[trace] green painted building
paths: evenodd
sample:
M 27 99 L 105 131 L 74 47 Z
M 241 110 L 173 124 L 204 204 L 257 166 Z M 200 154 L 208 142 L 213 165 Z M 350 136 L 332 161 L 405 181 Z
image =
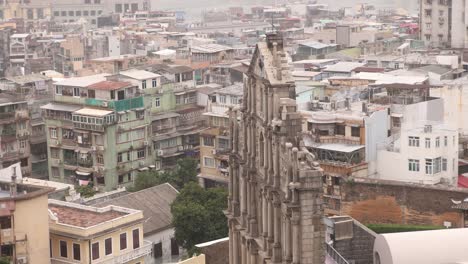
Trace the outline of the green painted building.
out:
M 116 81 L 108 81 L 108 75 L 103 74 L 90 76 L 65 79 L 55 84 L 55 90 L 54 101 L 42 107 L 46 128 L 47 135 L 49 180 L 82 185 L 92 184 L 100 190 L 108 191 L 118 187 L 132 185 L 136 174 L 140 171 L 154 168 L 154 158 L 150 143 L 148 139 L 150 132 L 149 128 L 150 120 L 146 113 L 145 98 L 138 87 L 130 82 Z

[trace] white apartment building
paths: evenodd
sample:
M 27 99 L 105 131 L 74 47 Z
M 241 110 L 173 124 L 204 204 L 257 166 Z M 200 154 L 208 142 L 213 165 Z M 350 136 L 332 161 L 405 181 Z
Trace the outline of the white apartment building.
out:
M 420 0 L 420 37 L 429 47 L 441 47 L 464 48 L 468 47 L 468 31 L 467 27 L 468 15 L 467 11 L 468 7 L 466 1 L 456 0 Z
M 458 132 L 443 124 L 427 124 L 408 128 L 402 128 L 400 137 L 384 148 L 379 150 L 377 154 L 377 171 L 379 179 L 402 181 L 423 184 L 436 184 L 441 183 L 453 186 L 457 185 L 458 165 Z

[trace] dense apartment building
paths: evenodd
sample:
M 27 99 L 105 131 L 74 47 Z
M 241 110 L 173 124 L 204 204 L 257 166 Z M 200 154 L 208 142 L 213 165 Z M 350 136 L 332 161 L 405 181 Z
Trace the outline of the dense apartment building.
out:
M 21 163 L 21 170 L 23 175 L 31 175 L 30 145 L 29 140 L 31 128 L 30 130 L 30 117 L 26 100 L 18 99 L 16 96 L 7 94 L 0 94 L 0 168 L 5 168 L 17 163 Z
M 55 200 L 49 200 L 48 208 L 49 210 L 50 247 L 51 263 L 55 264 L 70 263 L 126 263 L 130 264 L 139 263 L 144 263 L 146 257 L 150 255 L 152 251 L 152 243 L 143 240 L 143 215 L 142 211 L 111 205 L 100 208 Z
M 10 96 L 18 100 L 28 101 L 22 106 L 26 105 L 30 120 L 29 124 L 23 133 L 28 135 L 27 140 L 21 139 L 20 147 L 26 144 L 30 147 L 23 147 L 24 155 L 29 154 L 29 161 L 31 164 L 31 169 L 30 173 L 25 173 L 30 177 L 47 179 L 47 149 L 45 133 L 45 125 L 42 118 L 40 106 L 48 103 L 51 99 L 52 79 L 40 74 L 0 78 L 0 89 L 5 96 Z M 30 152 L 26 151 L 28 148 Z
M 108 190 L 113 189 L 120 185 L 130 185 L 139 169 L 146 168 L 152 164 L 150 145 L 147 140 L 149 119 L 145 112 L 143 96 L 137 86 L 129 82 L 107 80 L 108 75 L 102 74 L 83 77 L 69 78 L 55 83 L 54 101 L 42 107 L 47 129 L 47 136 L 49 164 L 49 178 L 55 181 L 86 184 L 91 182 L 100 189 Z
M 0 235 L 1 239 L 0 243 L 1 255 L 8 258 L 14 263 L 50 264 L 49 245 L 49 236 L 48 223 L 49 219 L 47 211 L 48 201 L 48 194 L 54 190 L 53 188 L 32 186 L 24 184 L 7 182 L 0 182 L 1 194 L 0 204 L 2 209 L 0 211 Z M 16 174 L 13 171 L 11 175 Z
M 420 39 L 424 41 L 426 45 L 436 48 L 443 48 L 447 47 L 458 48 L 464 48 L 468 47 L 468 32 L 466 28 L 467 22 L 467 16 L 466 12 L 468 7 L 464 1 L 440 0 L 420 0 Z
M 237 83 L 237 84 L 216 90 L 210 95 L 207 104 L 207 111 L 203 115 L 207 117 L 207 125 L 210 127 L 200 132 L 200 173 L 198 176 L 200 185 L 207 188 L 218 186 L 226 186 L 229 179 L 229 154 L 231 149 L 231 145 L 229 133 L 229 108 L 239 108 L 243 94 L 243 83 Z
M 242 110 L 233 111 L 230 126 L 233 152 L 230 156 L 229 188 L 228 209 L 226 214 L 229 220 L 229 263 L 280 263 L 284 262 L 313 264 L 324 263 L 324 228 L 322 224 L 323 213 L 321 196 L 322 188 L 322 170 L 314 164 L 312 155 L 302 147 L 298 135 L 301 131 L 302 118 L 297 111 L 294 82 L 289 70 L 281 36 L 276 34 L 268 34 L 265 42 L 258 43 L 248 72 L 245 86 Z

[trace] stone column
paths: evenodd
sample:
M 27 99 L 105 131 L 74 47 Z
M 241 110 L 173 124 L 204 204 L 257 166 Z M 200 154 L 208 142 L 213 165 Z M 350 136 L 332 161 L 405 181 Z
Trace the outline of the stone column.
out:
M 273 100 L 274 91 L 271 91 L 269 94 L 268 98 L 269 102 L 269 113 L 268 120 L 272 121 L 274 117 L 274 113 L 276 108 L 274 105 L 274 98 Z M 276 89 L 271 87 L 270 87 L 270 89 Z
M 234 229 L 232 220 L 229 221 L 229 262 L 230 264 L 234 263 L 233 254 L 234 256 L 234 236 L 233 229 Z
M 250 262 L 250 264 L 257 264 L 258 251 L 254 249 L 251 249 Z
M 242 179 L 242 183 L 241 208 L 241 220 L 242 227 L 246 227 L 246 219 L 248 214 L 247 209 L 247 195 L 248 197 L 247 190 L 247 178 L 243 175 Z
M 262 226 L 262 232 L 264 239 L 264 249 L 265 251 L 267 247 L 266 247 L 268 236 L 268 216 L 269 218 L 268 211 L 268 203 L 266 191 L 265 188 L 262 193 L 262 209 L 263 213 L 262 220 L 263 221 Z
M 245 241 L 243 241 L 242 244 L 241 261 L 242 264 L 247 264 L 247 247 L 245 243 Z
M 272 198 L 270 197 L 268 197 L 268 244 L 269 254 L 271 254 L 271 245 L 274 241 L 274 212 Z
M 274 235 L 273 256 L 273 263 L 277 263 L 281 262 L 282 253 L 281 248 L 281 204 L 278 197 L 274 197 Z
M 285 259 L 288 264 L 292 259 L 292 243 L 291 238 L 292 232 L 290 214 L 287 214 L 285 218 L 285 237 L 284 241 L 285 245 Z
M 280 140 L 275 136 L 273 137 L 274 157 L 273 164 L 274 184 L 275 188 L 279 188 L 280 186 L 280 146 L 277 141 Z
M 239 251 L 240 241 L 238 232 L 236 231 L 234 226 L 233 225 L 234 230 L 233 231 L 233 255 L 232 253 L 233 262 L 229 264 L 239 263 L 240 260 L 239 255 Z
M 269 170 L 268 172 L 270 177 L 270 184 L 273 185 L 275 176 L 274 173 L 274 165 L 273 161 L 274 159 L 274 148 L 275 142 L 273 142 L 273 139 L 271 133 L 269 135 L 269 139 L 268 141 L 270 146 L 269 149 Z
M 300 256 L 301 248 L 300 250 L 301 245 L 300 240 L 300 221 L 299 212 L 293 212 L 292 221 L 292 238 L 293 242 L 292 244 L 293 260 L 292 264 L 299 264 L 300 262 Z
M 240 189 L 239 182 L 239 169 L 238 164 L 233 164 L 233 174 L 234 174 L 232 178 L 233 180 L 233 196 L 232 207 L 234 216 L 238 217 L 240 213 L 239 202 L 239 187 Z
M 255 181 L 251 181 L 250 188 L 250 200 L 251 208 L 250 217 L 251 215 L 250 224 L 250 235 L 255 238 L 258 236 L 257 216 L 257 202 L 256 195 L 257 195 L 255 191 L 256 183 Z

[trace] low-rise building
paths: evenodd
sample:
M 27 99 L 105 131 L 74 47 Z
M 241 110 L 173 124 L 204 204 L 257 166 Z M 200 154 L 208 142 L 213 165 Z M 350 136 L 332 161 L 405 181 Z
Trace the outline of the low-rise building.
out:
M 180 260 L 182 251 L 175 239 L 175 230 L 172 223 L 171 205 L 178 195 L 178 191 L 168 183 L 163 184 L 125 195 L 96 204 L 97 207 L 105 207 L 109 205 L 125 207 L 142 211 L 144 216 L 143 227 L 144 230 L 143 235 L 144 239 L 153 243 L 152 263 L 173 263 Z
M 6 181 L 0 182 L 0 204 L 2 209 L 0 211 L 0 247 L 2 251 L 2 257 L 6 257 L 13 263 L 21 263 L 46 264 L 50 263 L 48 219 L 47 207 L 48 193 L 53 191 L 53 188 L 36 186 L 17 183 L 10 178 Z M 13 171 L 10 175 L 17 175 Z M 5 180 L 2 176 L 2 180 Z
M 144 263 L 146 257 L 150 255 L 152 251 L 152 243 L 147 241 L 143 240 L 143 215 L 142 211 L 110 205 L 102 208 L 99 208 L 54 200 L 49 200 L 48 208 L 49 212 L 50 252 L 45 252 L 45 254 L 50 254 L 50 259 L 52 264 L 73 263 Z

